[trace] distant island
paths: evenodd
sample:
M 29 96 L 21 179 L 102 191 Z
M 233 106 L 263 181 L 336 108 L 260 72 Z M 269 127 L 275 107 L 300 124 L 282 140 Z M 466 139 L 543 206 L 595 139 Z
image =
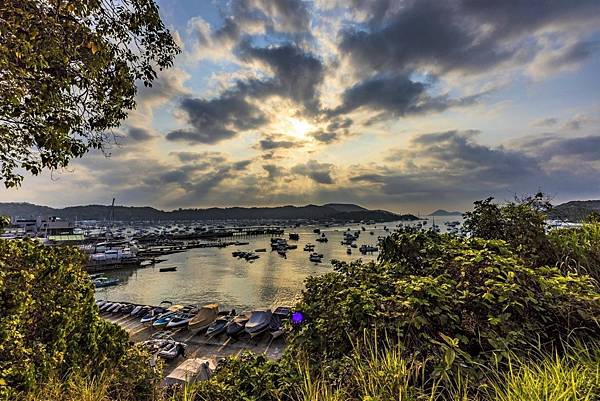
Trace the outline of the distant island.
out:
M 600 200 L 588 200 L 584 201 L 571 201 L 555 206 L 549 213 L 549 219 L 576 222 L 582 221 L 585 218 L 593 211 L 600 212 Z
M 109 220 L 111 215 L 117 221 L 211 221 L 234 220 L 301 220 L 334 221 L 342 222 L 349 221 L 366 221 L 383 222 L 403 220 L 408 221 L 419 220 L 416 216 L 409 214 L 398 214 L 383 210 L 370 210 L 354 204 L 332 203 L 320 205 L 265 207 L 239 207 L 196 209 L 190 208 L 165 211 L 150 207 L 121 206 L 97 205 L 75 206 L 60 208 L 54 208 L 27 203 L 0 203 L 0 215 L 6 215 L 24 218 L 34 218 L 38 216 L 54 216 L 67 220 L 94 220 L 98 221 Z
M 458 211 L 448 211 L 443 209 L 439 209 L 428 215 L 431 216 L 462 216 L 463 213 Z

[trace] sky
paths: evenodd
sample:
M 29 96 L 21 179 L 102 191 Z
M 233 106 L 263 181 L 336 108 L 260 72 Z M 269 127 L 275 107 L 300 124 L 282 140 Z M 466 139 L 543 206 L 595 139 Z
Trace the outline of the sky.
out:
M 114 196 L 117 204 L 156 207 L 168 210 L 183 207 L 300 205 L 342 202 L 406 213 L 426 213 L 436 209 L 469 210 L 474 200 L 494 196 L 500 201 L 541 190 L 558 202 L 600 198 L 600 0 L 313 0 L 158 0 L 161 16 L 183 49 L 171 69 L 161 72 L 152 88 L 138 88 L 136 108 L 116 132 L 116 141 L 103 153 L 93 152 L 73 162 L 67 169 L 26 178 L 20 189 L 0 189 L 0 201 L 24 201 L 57 207 L 92 203 L 109 204 Z

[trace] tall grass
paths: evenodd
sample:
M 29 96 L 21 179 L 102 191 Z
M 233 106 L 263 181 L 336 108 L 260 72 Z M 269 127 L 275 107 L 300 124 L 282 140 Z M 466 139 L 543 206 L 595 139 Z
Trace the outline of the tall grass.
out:
M 294 398 L 300 401 L 322 401 L 340 400 L 339 395 L 343 394 L 344 400 L 353 401 L 567 401 L 591 401 L 600 399 L 600 347 L 588 348 L 580 344 L 568 347 L 569 351 L 565 355 L 549 354 L 539 351 L 537 356 L 532 359 L 522 359 L 512 355 L 502 367 L 498 366 L 486 369 L 477 380 L 458 369 L 449 381 L 424 377 L 423 363 L 405 358 L 398 346 L 381 349 L 374 343 L 365 342 L 350 357 L 351 374 L 340 388 L 334 389 L 323 380 L 312 376 L 309 369 L 300 370 L 303 380 L 298 392 L 302 396 Z

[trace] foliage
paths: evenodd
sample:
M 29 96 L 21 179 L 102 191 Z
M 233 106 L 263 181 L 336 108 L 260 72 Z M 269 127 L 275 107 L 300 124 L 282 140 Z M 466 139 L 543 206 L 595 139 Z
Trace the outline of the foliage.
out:
M 458 365 L 484 364 L 506 356 L 508 351 L 525 352 L 530 341 L 537 338 L 543 344 L 556 344 L 564 337 L 581 335 L 591 339 L 600 337 L 597 320 L 600 315 L 600 299 L 587 276 L 564 275 L 555 267 L 530 268 L 502 241 L 473 238 L 464 239 L 446 235 L 408 231 L 394 234 L 384 241 L 381 257 L 377 263 L 335 263 L 335 272 L 308 279 L 299 308 L 305 313 L 306 323 L 297 329 L 291 341 L 291 351 L 310 355 L 312 364 L 326 370 L 333 367 L 333 375 L 339 375 L 340 360 L 352 350 L 352 339 L 359 338 L 363 331 L 377 330 L 393 334 L 406 348 L 407 353 L 429 361 L 433 376 L 443 376 Z
M 584 223 L 593 224 L 600 223 L 600 213 L 597 211 L 592 211 L 587 215 L 583 221 Z
M 291 384 L 293 380 L 293 370 L 288 368 L 287 364 L 271 361 L 265 356 L 245 352 L 237 356 L 226 359 L 219 366 L 212 377 L 207 381 L 197 383 L 173 394 L 172 399 L 178 401 L 190 400 L 203 401 L 223 400 L 234 401 L 263 401 L 286 399 L 286 394 L 289 394 Z
M 0 179 L 8 186 L 19 185 L 23 178 L 20 168 L 37 175 L 45 168 L 55 169 L 67 166 L 72 158 L 81 156 L 92 148 L 103 148 L 108 142 L 107 131 L 116 127 L 135 106 L 136 80 L 149 86 L 156 77 L 156 69 L 169 68 L 179 50 L 173 38 L 161 21 L 156 4 L 151 0 L 3 0 L 0 4 L 0 122 Z
M 0 229 L 2 229 L 7 227 L 10 225 L 11 221 L 10 217 L 5 215 L 0 215 Z
M 581 274 L 589 274 L 596 282 L 596 286 L 600 285 L 600 221 L 599 223 L 585 224 L 581 227 L 553 229 L 548 233 L 548 237 L 554 251 L 558 265 L 563 272 L 575 272 Z
M 596 342 L 587 347 L 581 344 L 567 345 L 565 353 L 547 352 L 535 345 L 531 345 L 535 356 L 524 358 L 510 352 L 505 369 L 495 364 L 489 365 L 482 370 L 483 380 L 475 384 L 464 371 L 458 371 L 451 381 L 433 380 L 423 385 L 424 380 L 417 380 L 422 374 L 423 361 L 414 360 L 406 356 L 398 346 L 376 347 L 377 343 L 367 339 L 364 343 L 358 343 L 350 356 L 352 367 L 346 380 L 335 388 L 309 369 L 300 370 L 302 380 L 294 388 L 295 400 L 318 401 L 358 400 L 379 401 L 397 400 L 402 401 L 445 401 L 573 401 L 580 400 L 587 401 L 596 400 L 600 394 L 600 347 Z
M 147 356 L 130 348 L 128 335 L 119 327 L 100 318 L 94 300 L 94 288 L 86 272 L 82 269 L 83 255 L 75 249 L 66 247 L 46 247 L 33 240 L 13 241 L 0 240 L 0 311 L 0 382 L 5 383 L 0 392 L 30 391 L 40 384 L 54 379 L 59 380 L 74 371 L 83 377 L 95 377 L 108 372 L 119 372 L 119 380 L 114 381 L 110 391 L 121 396 L 131 390 L 142 394 L 149 394 L 156 378 L 145 362 Z
M 551 247 L 545 234 L 547 213 L 551 208 L 551 204 L 542 192 L 535 195 L 522 198 L 500 205 L 493 203 L 493 197 L 474 202 L 474 210 L 464 214 L 464 228 L 471 236 L 491 240 L 504 240 L 522 257 L 528 262 L 536 266 L 553 263 Z

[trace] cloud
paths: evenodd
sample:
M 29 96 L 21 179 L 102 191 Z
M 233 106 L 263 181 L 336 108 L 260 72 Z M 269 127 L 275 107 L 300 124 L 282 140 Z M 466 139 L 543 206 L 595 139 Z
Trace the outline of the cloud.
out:
M 351 27 L 342 32 L 340 50 L 351 58 L 356 68 L 362 70 L 410 72 L 420 68 L 426 68 L 439 74 L 451 71 L 468 72 L 481 72 L 489 70 L 509 61 L 520 64 L 531 60 L 540 49 L 535 44 L 537 39 L 534 34 L 542 29 L 552 28 L 559 32 L 565 25 L 598 19 L 600 4 L 594 0 L 579 0 L 572 2 L 550 2 L 542 0 L 491 1 L 464 0 L 460 1 L 416 0 L 408 1 L 399 6 L 397 2 L 385 0 L 369 2 L 369 7 L 380 6 L 380 10 L 372 16 L 365 29 Z M 581 59 L 589 55 L 582 49 L 573 49 L 564 60 Z
M 389 163 L 384 167 L 366 168 L 354 168 L 358 172 L 349 178 L 351 182 L 359 183 L 375 192 L 381 192 L 400 201 L 413 202 L 418 200 L 456 202 L 483 198 L 490 195 L 505 198 L 510 195 L 526 193 L 540 189 L 551 194 L 562 193 L 589 193 L 591 188 L 597 188 L 600 182 L 595 163 L 600 162 L 600 135 L 576 138 L 562 138 L 556 135 L 547 135 L 520 140 L 505 146 L 493 147 L 477 143 L 478 130 L 452 131 L 416 135 L 412 140 L 409 147 L 392 151 L 386 159 Z
M 548 127 L 556 125 L 559 121 L 555 118 L 551 117 L 547 118 L 538 119 L 530 123 L 530 126 L 539 128 Z
M 244 94 L 236 91 L 231 91 L 223 94 L 219 97 L 210 100 L 190 98 L 184 98 L 179 107 L 185 114 L 188 122 L 193 128 L 172 131 L 167 134 L 166 139 L 172 141 L 180 141 L 192 143 L 214 144 L 234 137 L 241 131 L 256 129 L 266 122 L 266 117 L 257 107 L 245 100 Z
M 254 95 L 269 95 L 274 94 L 291 99 L 313 113 L 317 112 L 320 107 L 318 95 L 318 88 L 324 77 L 324 68 L 322 62 L 312 54 L 304 51 L 295 44 L 289 43 L 261 48 L 254 47 L 248 42 L 243 42 L 239 48 L 239 55 L 243 61 L 257 61 L 262 63 L 270 69 L 273 75 L 270 80 L 263 82 L 259 89 L 251 90 Z
M 285 140 L 279 140 L 272 136 L 270 136 L 265 139 L 260 140 L 258 146 L 259 144 L 260 149 L 265 150 L 270 150 L 282 148 L 287 149 L 295 147 L 300 147 L 303 145 L 295 141 Z
M 314 181 L 320 184 L 324 184 L 328 185 L 334 183 L 332 176 L 333 165 L 328 163 L 320 163 L 314 160 L 311 160 L 306 163 L 302 164 L 298 164 L 291 168 L 291 172 L 294 174 L 301 175 L 308 177 Z
M 129 127 L 128 134 L 128 138 L 136 142 L 145 142 L 153 139 L 156 137 L 148 130 L 143 128 L 137 127 Z
M 475 103 L 482 95 L 476 95 L 457 99 L 453 99 L 446 95 L 432 97 L 427 92 L 429 85 L 421 82 L 416 82 L 405 76 L 377 76 L 361 82 L 346 90 L 342 96 L 342 104 L 330 113 L 334 115 L 345 114 L 363 107 L 373 110 L 382 111 L 389 117 L 398 117 L 413 114 L 420 114 L 434 111 L 440 112 L 454 106 L 465 106 Z

